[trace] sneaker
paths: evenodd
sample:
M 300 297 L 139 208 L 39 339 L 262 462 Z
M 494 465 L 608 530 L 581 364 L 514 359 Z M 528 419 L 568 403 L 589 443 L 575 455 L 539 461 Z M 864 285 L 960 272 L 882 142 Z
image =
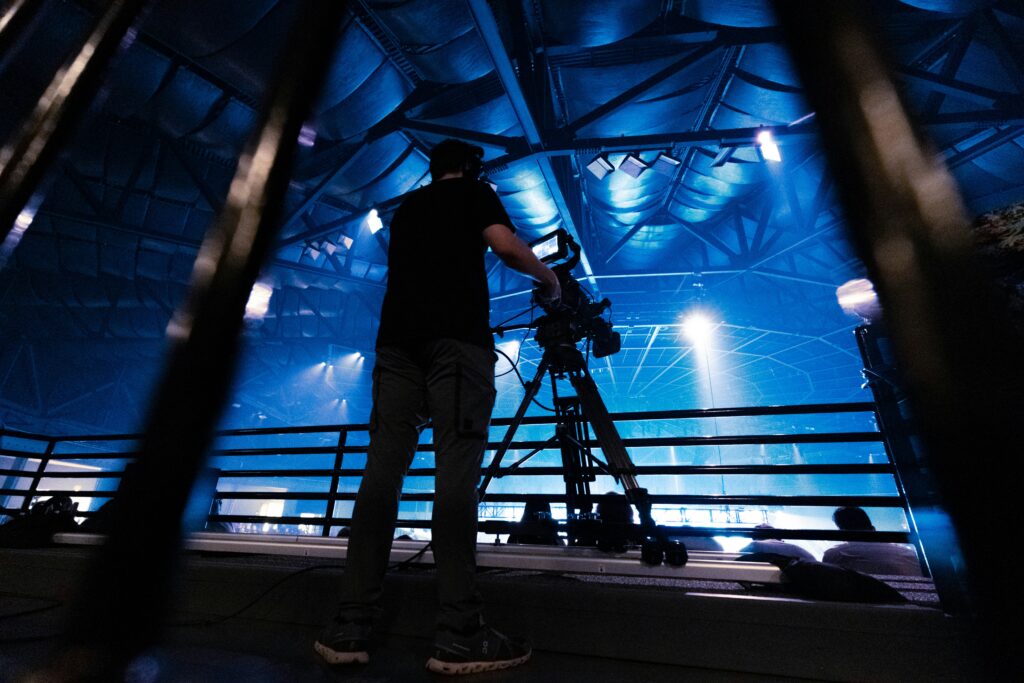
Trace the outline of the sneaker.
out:
M 426 668 L 433 672 L 445 674 L 468 674 L 509 668 L 525 663 L 531 656 L 531 646 L 526 640 L 515 638 L 509 638 L 490 627 L 484 626 L 474 634 L 465 636 L 445 631 L 439 632 L 435 640 L 433 657 L 428 660 Z
M 319 635 L 314 645 L 314 650 L 331 665 L 356 663 L 365 664 L 369 662 L 367 646 L 371 629 L 365 625 L 357 623 L 335 621 L 325 626 Z

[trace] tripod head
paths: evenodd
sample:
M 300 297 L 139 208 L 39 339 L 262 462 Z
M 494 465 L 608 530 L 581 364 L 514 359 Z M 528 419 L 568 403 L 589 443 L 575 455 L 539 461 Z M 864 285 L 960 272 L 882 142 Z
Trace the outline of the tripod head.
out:
M 539 286 L 533 290 L 533 300 L 546 312 L 531 325 L 537 329 L 535 339 L 545 350 L 570 346 L 575 349 L 576 343 L 585 340 L 591 341 L 594 356 L 600 358 L 617 353 L 621 347 L 621 336 L 612 329 L 612 324 L 602 314 L 611 308 L 611 301 L 606 298 L 597 302 L 570 272 L 580 261 L 581 249 L 566 231 L 560 229 L 531 243 L 531 248 L 540 260 L 548 264 L 558 277 L 562 293 L 560 301 L 552 302 L 541 296 Z

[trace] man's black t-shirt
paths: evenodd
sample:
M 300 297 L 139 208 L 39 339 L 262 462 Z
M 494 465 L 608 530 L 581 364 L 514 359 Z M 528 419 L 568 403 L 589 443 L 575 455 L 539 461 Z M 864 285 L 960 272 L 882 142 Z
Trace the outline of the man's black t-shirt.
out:
M 486 244 L 482 235 L 483 229 L 493 224 L 502 224 L 512 229 L 511 221 L 496 194 L 483 182 L 466 178 L 452 178 L 437 181 L 411 194 L 398 209 L 391 223 L 388 259 L 388 283 L 382 310 L 377 346 L 414 343 L 441 338 L 454 338 L 492 349 L 493 339 L 489 324 L 489 296 L 484 259 Z

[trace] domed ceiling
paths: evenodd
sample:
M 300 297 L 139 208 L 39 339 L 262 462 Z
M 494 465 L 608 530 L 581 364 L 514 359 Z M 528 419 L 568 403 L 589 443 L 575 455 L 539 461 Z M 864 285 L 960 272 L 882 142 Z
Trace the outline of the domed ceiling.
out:
M 865 272 L 849 246 L 809 109 L 767 4 L 756 0 L 357 0 L 351 4 L 330 76 L 302 137 L 278 247 L 260 280 L 274 289 L 266 315 L 247 326 L 242 372 L 224 424 L 245 427 L 366 420 L 376 318 L 386 282 L 387 223 L 403 195 L 429 181 L 427 155 L 437 140 L 456 136 L 486 148 L 486 172 L 524 240 L 564 227 L 579 240 L 585 256 L 576 276 L 598 298 L 609 297 L 623 351 L 590 364 L 611 409 L 623 410 L 866 400 L 852 329 L 858 324 L 836 305 L 835 287 Z M 42 431 L 131 431 L 139 428 L 161 362 L 166 324 L 182 299 L 199 243 L 223 201 L 240 150 L 251 130 L 297 3 L 286 0 L 165 0 L 154 4 L 107 75 L 103 92 L 69 151 L 49 175 L 44 201 L 0 272 L 0 418 L 6 426 Z M 978 213 L 1024 199 L 1024 11 L 1018 2 L 911 0 L 873 3 L 903 91 L 922 129 L 956 176 L 971 212 Z M 41 2 L 38 18 L 0 61 L 0 136 L 14 135 L 48 81 L 95 21 L 98 2 Z M 493 324 L 528 309 L 530 283 L 494 261 L 490 269 Z M 497 341 L 531 376 L 540 351 L 521 331 Z M 695 354 L 681 324 L 694 311 L 707 316 L 714 330 L 706 354 Z M 501 378 L 498 415 L 511 414 L 522 395 L 512 374 Z M 773 131 L 782 160 L 773 162 L 755 140 L 762 127 Z M 371 210 L 383 218 L 384 230 L 371 229 Z

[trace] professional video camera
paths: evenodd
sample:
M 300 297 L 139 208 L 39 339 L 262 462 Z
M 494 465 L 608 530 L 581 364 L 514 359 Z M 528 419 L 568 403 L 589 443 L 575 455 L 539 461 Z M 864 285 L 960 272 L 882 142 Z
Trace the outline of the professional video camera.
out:
M 538 259 L 549 265 L 558 277 L 561 288 L 561 298 L 555 302 L 548 301 L 540 293 L 539 286 L 533 293 L 534 300 L 546 313 L 534 322 L 537 329 L 535 339 L 542 348 L 562 346 L 574 346 L 578 341 L 586 340 L 592 344 L 593 356 L 600 358 L 617 353 L 621 348 L 620 333 L 613 331 L 611 323 L 602 316 L 611 306 L 610 300 L 606 298 L 596 303 L 593 298 L 570 272 L 580 262 L 580 247 L 565 230 L 559 229 L 529 244 Z

